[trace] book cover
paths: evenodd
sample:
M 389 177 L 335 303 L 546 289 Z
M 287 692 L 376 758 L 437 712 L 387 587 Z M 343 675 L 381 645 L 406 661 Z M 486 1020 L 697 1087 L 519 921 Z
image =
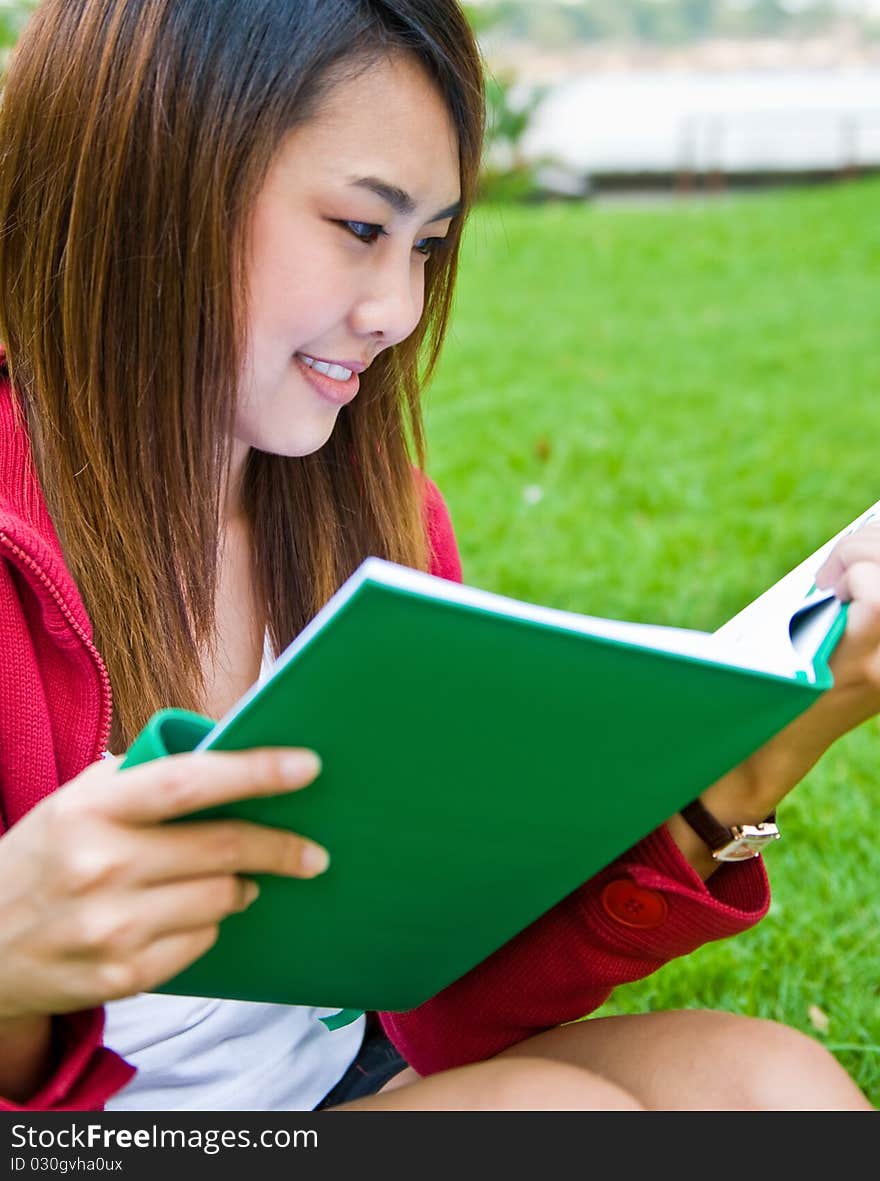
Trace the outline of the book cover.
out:
M 280 657 L 267 681 L 257 685 L 218 723 L 173 709 L 156 715 L 130 750 L 123 766 L 194 747 L 233 750 L 259 745 L 306 746 L 320 753 L 323 773 L 303 791 L 206 810 L 199 817 L 229 815 L 297 831 L 325 845 L 332 855 L 329 871 L 312 880 L 262 876 L 260 897 L 246 912 L 225 919 L 216 946 L 158 991 L 343 1008 L 403 1010 L 416 1006 L 463 974 L 662 822 L 811 705 L 832 683 L 826 660 L 845 624 L 845 606 L 790 579 L 788 597 L 770 596 L 766 609 L 752 613 L 778 642 L 748 651 L 739 628 L 708 633 L 599 619 L 519 602 L 369 557 Z

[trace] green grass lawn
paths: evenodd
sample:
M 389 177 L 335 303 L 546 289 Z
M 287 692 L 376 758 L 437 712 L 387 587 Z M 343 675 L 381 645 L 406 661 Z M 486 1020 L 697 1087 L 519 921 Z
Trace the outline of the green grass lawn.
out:
M 469 229 L 453 326 L 440 369 L 426 399 L 431 472 L 445 493 L 459 536 L 467 581 L 492 590 L 584 613 L 713 630 L 880 496 L 880 184 L 864 181 L 834 187 L 648 206 L 482 207 Z M 876 1105 L 880 1103 L 880 845 L 875 827 L 880 809 L 880 725 L 873 720 L 839 742 L 779 810 L 784 839 L 765 856 L 775 893 L 770 915 L 741 937 L 716 943 L 615 994 L 602 1013 L 685 1006 L 711 1006 L 778 1019 L 814 1035 L 832 1048 Z

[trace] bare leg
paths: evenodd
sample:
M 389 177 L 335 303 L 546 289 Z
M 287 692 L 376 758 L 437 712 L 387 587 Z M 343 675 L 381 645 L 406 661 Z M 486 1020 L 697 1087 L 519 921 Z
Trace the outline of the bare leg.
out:
M 636 1097 L 646 1110 L 875 1110 L 832 1054 L 811 1037 L 772 1021 L 707 1010 L 681 1010 L 590 1019 L 539 1034 L 499 1054 L 493 1061 L 539 1056 L 587 1068 Z
M 335 1107 L 330 1110 L 531 1111 L 580 1111 L 641 1110 L 639 1103 L 623 1089 L 583 1068 L 565 1062 L 520 1055 L 505 1062 L 498 1058 L 438 1073 L 419 1080 L 411 1071 L 405 1072 L 410 1082 L 394 1080 L 378 1094 Z
M 389 1082 L 380 1094 L 338 1107 L 343 1110 L 875 1110 L 835 1058 L 814 1039 L 775 1022 L 706 1010 L 682 1010 L 613 1017 L 594 1018 L 535 1035 L 487 1061 L 419 1079 L 411 1067 Z

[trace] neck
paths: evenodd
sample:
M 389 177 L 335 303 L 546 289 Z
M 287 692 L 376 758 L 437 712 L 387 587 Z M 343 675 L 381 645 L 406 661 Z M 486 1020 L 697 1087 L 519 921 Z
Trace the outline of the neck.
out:
M 243 514 L 242 492 L 244 471 L 250 449 L 248 445 L 234 439 L 231 450 L 229 468 L 223 495 L 221 499 L 221 526 L 240 520 Z

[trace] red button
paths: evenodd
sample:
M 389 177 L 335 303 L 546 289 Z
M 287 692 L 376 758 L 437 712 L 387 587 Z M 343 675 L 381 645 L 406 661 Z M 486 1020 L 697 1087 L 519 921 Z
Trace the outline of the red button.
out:
M 653 890 L 639 886 L 629 880 L 623 879 L 610 882 L 602 890 L 601 901 L 606 913 L 613 919 L 626 926 L 645 929 L 656 928 L 666 920 L 668 913 L 668 905 L 664 896 Z

